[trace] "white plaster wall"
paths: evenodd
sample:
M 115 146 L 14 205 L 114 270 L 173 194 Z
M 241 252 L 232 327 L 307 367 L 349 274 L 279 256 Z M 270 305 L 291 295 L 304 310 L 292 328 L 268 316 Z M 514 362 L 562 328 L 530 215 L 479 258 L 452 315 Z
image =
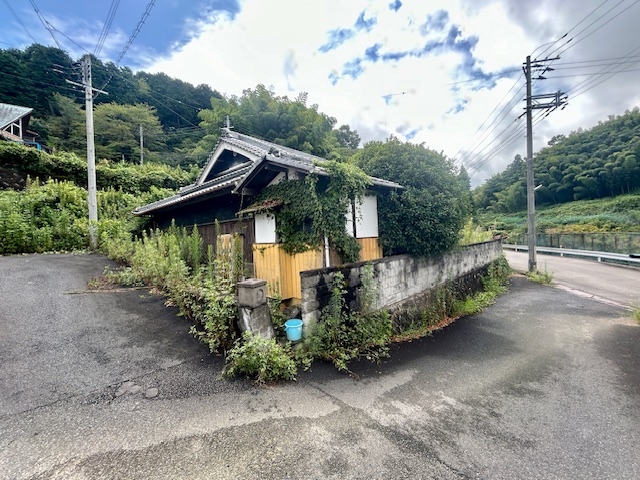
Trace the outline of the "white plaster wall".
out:
M 374 194 L 370 196 L 365 196 L 362 203 L 356 202 L 356 238 L 367 238 L 378 237 L 378 221 L 377 198 Z
M 355 201 L 356 219 L 356 238 L 379 238 L 378 229 L 377 197 L 374 195 L 364 197 L 362 203 Z M 349 235 L 354 236 L 352 205 L 349 205 L 346 215 L 346 230 Z
M 255 243 L 276 243 L 276 221 L 274 216 L 266 213 L 262 213 L 254 215 L 255 229 Z

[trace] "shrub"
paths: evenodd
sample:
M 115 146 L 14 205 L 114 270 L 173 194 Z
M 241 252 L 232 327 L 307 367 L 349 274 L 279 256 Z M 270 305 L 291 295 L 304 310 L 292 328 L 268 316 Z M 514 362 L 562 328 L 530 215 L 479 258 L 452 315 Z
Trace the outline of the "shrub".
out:
M 388 345 L 391 339 L 392 331 L 392 326 L 389 314 L 385 311 L 371 312 L 368 304 L 363 312 L 347 312 L 345 301 L 344 276 L 339 272 L 334 275 L 333 283 L 334 287 L 329 305 L 324 309 L 319 323 L 306 345 L 312 356 L 332 361 L 337 368 L 342 371 L 349 371 L 348 363 L 354 359 L 363 358 L 372 361 L 378 362 L 389 355 Z M 363 282 L 372 281 L 372 276 L 364 275 Z M 365 268 L 373 269 L 370 264 Z
M 176 190 L 194 181 L 198 172 L 194 169 L 187 171 L 161 164 L 147 163 L 140 165 L 113 163 L 106 160 L 96 161 L 97 187 L 104 190 L 111 188 L 134 194 L 146 192 L 153 188 L 168 189 Z M 62 152 L 55 155 L 40 151 L 11 142 L 0 142 L 0 166 L 17 168 L 32 177 L 49 178 L 73 182 L 77 185 L 87 185 L 87 168 L 86 161 L 71 153 Z
M 255 376 L 257 383 L 267 383 L 281 379 L 296 380 L 297 367 L 292 358 L 292 353 L 289 345 L 280 345 L 273 339 L 265 339 L 246 331 L 241 338 L 228 353 L 225 366 L 222 374 L 230 377 L 241 375 Z

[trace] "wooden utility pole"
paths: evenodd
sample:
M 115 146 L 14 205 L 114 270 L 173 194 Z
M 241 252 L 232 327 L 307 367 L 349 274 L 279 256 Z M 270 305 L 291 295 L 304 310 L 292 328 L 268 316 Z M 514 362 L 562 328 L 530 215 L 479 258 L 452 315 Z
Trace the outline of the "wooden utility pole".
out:
M 552 71 L 552 67 L 544 67 L 544 63 L 554 61 L 559 59 L 559 57 L 531 61 L 531 57 L 527 56 L 523 68 L 526 80 L 526 108 L 527 146 L 526 170 L 527 168 L 527 214 L 528 236 L 528 270 L 531 274 L 537 271 L 536 250 L 535 205 L 535 196 L 533 154 L 533 138 L 532 111 L 535 109 L 546 109 L 550 111 L 547 114 L 565 104 L 567 99 L 566 94 L 558 91 L 552 94 L 532 95 L 532 70 L 536 70 L 541 72 L 537 79 L 544 80 L 543 74 L 548 71 Z M 543 99 L 552 100 L 545 103 L 539 103 Z

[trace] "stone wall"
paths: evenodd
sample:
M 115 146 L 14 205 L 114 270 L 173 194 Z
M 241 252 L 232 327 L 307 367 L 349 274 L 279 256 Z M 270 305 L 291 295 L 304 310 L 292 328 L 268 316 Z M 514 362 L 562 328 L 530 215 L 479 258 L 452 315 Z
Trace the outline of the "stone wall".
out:
M 374 277 L 378 291 L 378 301 L 377 308 L 396 309 L 404 303 L 431 290 L 436 286 L 455 281 L 485 268 L 502 255 L 502 245 L 500 239 L 463 247 L 436 257 L 415 257 L 408 255 L 388 257 L 373 261 Z M 360 262 L 339 267 L 318 269 L 301 272 L 302 301 L 301 310 L 305 327 L 315 322 L 320 316 L 321 310 L 328 304 L 333 287 L 333 279 L 336 272 L 341 271 L 345 279 L 347 291 L 346 300 L 351 310 L 359 309 L 358 291 L 366 262 Z

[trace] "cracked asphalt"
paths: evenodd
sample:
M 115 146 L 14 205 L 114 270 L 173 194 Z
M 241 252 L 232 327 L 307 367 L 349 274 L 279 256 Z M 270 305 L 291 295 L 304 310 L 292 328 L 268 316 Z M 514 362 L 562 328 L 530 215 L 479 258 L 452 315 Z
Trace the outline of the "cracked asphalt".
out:
M 188 334 L 189 323 L 145 290 L 82 294 L 88 280 L 112 263 L 101 255 L 62 255 L 0 256 L 0 479 L 110 479 L 359 478 L 374 479 L 427 478 L 448 479 L 471 478 L 640 479 L 640 328 L 626 310 L 513 276 L 510 291 L 480 314 L 461 319 L 432 337 L 392 347 L 392 358 L 379 366 L 363 362 L 354 366 L 359 381 L 339 373 L 327 364 L 315 364 L 311 372 L 302 373 L 296 382 L 257 389 L 249 380 L 221 380 L 222 358 L 211 354 Z

